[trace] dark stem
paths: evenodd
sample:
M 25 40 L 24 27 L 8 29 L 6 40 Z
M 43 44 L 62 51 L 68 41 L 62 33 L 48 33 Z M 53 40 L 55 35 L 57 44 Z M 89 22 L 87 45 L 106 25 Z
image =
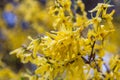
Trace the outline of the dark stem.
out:
M 89 62 L 91 62 L 92 57 L 94 59 L 95 58 L 94 47 L 96 42 L 94 40 L 92 47 L 91 53 L 89 58 Z
M 108 67 L 106 63 L 104 63 L 104 65 L 106 69 L 107 73 L 110 73 L 110 69 Z

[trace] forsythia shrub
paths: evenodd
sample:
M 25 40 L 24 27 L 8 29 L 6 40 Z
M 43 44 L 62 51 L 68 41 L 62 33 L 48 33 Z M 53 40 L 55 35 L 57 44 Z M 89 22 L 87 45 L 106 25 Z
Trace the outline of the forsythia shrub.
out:
M 120 78 L 120 62 L 119 55 L 115 54 L 111 54 L 112 56 L 109 63 L 106 63 L 104 59 L 103 58 L 106 54 L 110 54 L 106 49 L 107 45 L 104 45 L 108 42 L 104 41 L 108 38 L 106 38 L 110 33 L 114 31 L 114 28 L 112 22 L 112 17 L 115 11 L 113 9 L 109 14 L 107 11 L 109 7 L 113 7 L 113 5 L 108 4 L 106 0 L 104 3 L 98 3 L 98 4 L 95 8 L 90 11 L 91 15 L 92 18 L 90 19 L 87 18 L 87 14 L 85 11 L 85 7 L 82 1 L 80 0 L 76 0 L 73 6 L 71 0 L 55 0 L 54 6 L 53 4 L 49 9 L 49 15 L 52 15 L 53 20 L 53 24 L 54 30 L 46 33 L 44 36 L 39 37 L 36 39 L 31 38 L 30 36 L 28 37 L 31 41 L 31 43 L 27 46 L 23 46 L 17 49 L 10 53 L 11 54 L 16 54 L 17 57 L 20 58 L 21 62 L 26 63 L 30 62 L 31 63 L 35 65 L 36 65 L 36 69 L 34 73 L 30 75 L 24 75 L 31 80 L 119 80 Z M 80 10 L 77 14 L 76 11 L 79 7 L 81 11 Z M 96 15 L 94 17 L 93 15 L 94 11 Z M 103 71 L 103 67 L 105 68 Z

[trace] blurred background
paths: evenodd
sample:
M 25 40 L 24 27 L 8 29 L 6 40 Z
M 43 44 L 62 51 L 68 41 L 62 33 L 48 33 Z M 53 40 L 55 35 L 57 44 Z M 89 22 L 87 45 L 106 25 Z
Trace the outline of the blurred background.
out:
M 29 43 L 28 36 L 32 36 L 34 38 L 44 35 L 44 32 L 52 30 L 52 20 L 50 15 L 48 15 L 48 8 L 53 2 L 53 0 L 0 0 L 0 74 L 2 74 L 4 75 L 0 75 L 0 80 L 11 80 L 8 78 L 15 78 L 16 75 L 16 79 L 11 79 L 14 80 L 18 80 L 17 77 L 19 77 L 20 76 L 15 73 L 20 74 L 20 72 L 28 71 L 25 69 L 27 68 L 32 72 L 34 71 L 35 67 L 34 65 L 29 63 L 24 65 L 14 56 L 9 55 L 10 51 L 14 50 L 14 49 L 18 48 L 23 45 Z M 111 0 L 110 3 L 110 4 L 115 6 L 109 10 L 108 13 L 109 12 L 113 9 L 117 10 L 116 11 L 113 21 L 116 31 L 110 35 L 109 39 L 109 43 L 107 44 L 108 48 L 108 50 L 112 53 L 119 53 L 120 51 L 119 46 L 120 48 L 120 36 L 119 38 L 120 30 L 120 0 Z M 84 4 L 85 2 L 85 9 L 88 14 L 87 16 L 90 20 L 90 14 L 88 11 L 92 9 L 99 3 L 103 2 L 103 0 L 83 0 Z M 76 0 L 71 0 L 73 4 L 71 5 L 74 5 L 74 1 Z M 113 46 L 111 50 L 110 46 Z M 4 77 L 7 75 L 8 75 L 8 77 Z M 29 74 L 29 71 L 28 72 Z

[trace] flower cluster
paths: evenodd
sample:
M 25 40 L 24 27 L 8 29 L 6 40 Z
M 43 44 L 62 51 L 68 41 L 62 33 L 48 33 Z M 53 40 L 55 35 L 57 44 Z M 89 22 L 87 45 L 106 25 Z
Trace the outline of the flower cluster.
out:
M 106 48 L 105 42 L 106 41 L 104 41 L 109 34 L 114 31 L 114 28 L 112 22 L 112 17 L 115 11 L 113 10 L 109 13 L 107 12 L 108 8 L 114 6 L 107 3 L 98 3 L 98 4 L 95 8 L 90 11 L 92 18 L 90 19 L 87 18 L 87 14 L 85 11 L 85 7 L 82 1 L 80 0 L 75 1 L 75 2 L 74 6 L 71 1 L 72 0 L 55 0 L 55 3 L 49 9 L 49 14 L 52 15 L 53 20 L 53 24 L 54 30 L 49 32 L 46 32 L 44 36 L 39 38 L 35 39 L 28 37 L 31 41 L 31 43 L 27 46 L 23 46 L 10 53 L 12 54 L 16 54 L 17 57 L 20 58 L 23 63 L 27 63 L 30 62 L 35 65 L 36 65 L 36 69 L 34 74 L 33 76 L 29 76 L 30 80 L 52 80 L 56 79 L 73 80 L 93 80 L 106 79 L 104 80 L 113 79 L 120 79 L 119 75 L 120 75 L 119 69 L 120 69 L 119 60 L 118 56 L 113 59 L 111 59 L 111 62 L 109 66 L 104 61 L 103 57 L 106 53 L 105 46 Z M 81 11 L 77 13 L 76 11 L 79 7 Z M 104 66 L 106 70 L 104 73 L 102 67 Z M 92 17 L 92 15 L 95 11 L 96 15 Z

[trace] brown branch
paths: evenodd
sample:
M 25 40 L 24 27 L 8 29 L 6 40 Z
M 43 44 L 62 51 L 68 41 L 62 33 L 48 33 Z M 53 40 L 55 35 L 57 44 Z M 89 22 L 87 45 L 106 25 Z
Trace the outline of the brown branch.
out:
M 104 63 L 104 65 L 106 69 L 107 73 L 110 73 L 110 69 L 108 67 L 106 63 Z
M 95 57 L 94 48 L 96 41 L 94 41 L 92 47 L 91 53 L 89 58 L 89 62 L 91 62 L 92 57 L 94 60 Z

